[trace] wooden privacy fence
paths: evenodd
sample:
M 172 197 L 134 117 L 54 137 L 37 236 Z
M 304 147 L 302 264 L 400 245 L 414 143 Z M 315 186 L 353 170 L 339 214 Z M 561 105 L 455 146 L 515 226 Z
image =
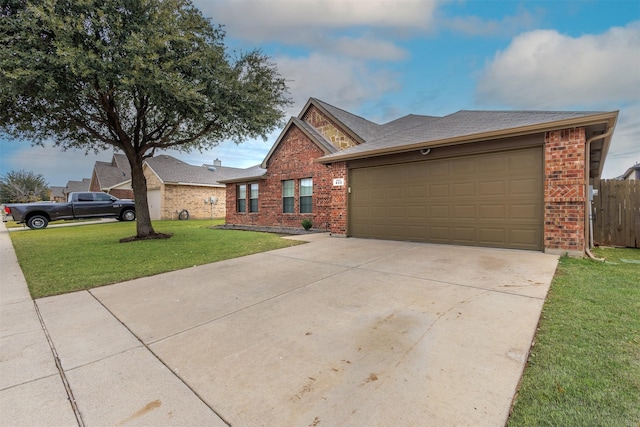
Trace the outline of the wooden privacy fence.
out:
M 625 181 L 621 180 L 601 180 L 595 182 L 594 189 L 598 191 L 598 195 L 593 197 L 593 213 L 594 217 L 593 228 L 594 245 L 611 246 L 618 246 L 640 248 L 640 180 Z

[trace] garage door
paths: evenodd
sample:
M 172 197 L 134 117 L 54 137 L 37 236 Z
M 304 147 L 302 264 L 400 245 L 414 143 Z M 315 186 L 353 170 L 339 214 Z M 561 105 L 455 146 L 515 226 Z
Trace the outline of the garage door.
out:
M 541 147 L 511 151 L 384 166 L 370 167 L 350 170 L 349 235 L 358 237 L 495 247 L 543 250 L 543 156 Z

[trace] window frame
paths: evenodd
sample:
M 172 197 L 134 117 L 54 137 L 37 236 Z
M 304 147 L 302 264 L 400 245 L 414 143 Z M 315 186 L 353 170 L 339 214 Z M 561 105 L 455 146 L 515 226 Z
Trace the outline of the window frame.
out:
M 299 192 L 298 190 L 299 198 L 299 213 L 304 214 L 313 214 L 313 178 L 309 177 L 307 178 L 301 178 L 299 181 Z M 303 195 L 303 189 L 309 189 L 310 194 L 306 194 L 307 192 L 305 190 Z M 310 185 L 303 185 L 303 181 L 308 181 Z
M 236 213 L 247 213 L 247 208 L 246 204 L 247 198 L 246 199 L 247 191 L 247 183 L 236 184 Z M 241 197 L 241 192 L 244 192 L 244 197 Z
M 259 202 L 259 182 L 248 183 L 247 189 L 248 191 L 248 204 L 247 202 L 248 208 L 248 213 L 254 213 L 258 212 Z M 254 185 L 255 187 L 255 198 L 254 195 Z
M 282 212 L 285 214 L 291 214 L 295 213 L 295 180 L 290 179 L 288 180 L 282 180 Z M 291 189 L 287 188 L 287 184 L 291 184 Z M 286 195 L 289 192 L 286 190 L 290 190 L 290 196 Z

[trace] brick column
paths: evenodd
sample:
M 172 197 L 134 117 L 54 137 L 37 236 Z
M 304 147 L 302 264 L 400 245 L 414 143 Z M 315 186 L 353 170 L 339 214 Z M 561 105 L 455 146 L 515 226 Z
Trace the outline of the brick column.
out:
M 347 214 L 348 184 L 348 178 L 347 167 L 345 162 L 331 164 L 331 178 L 343 178 L 345 185 L 341 186 L 332 187 L 331 192 L 330 228 L 331 233 L 342 236 L 346 236 L 347 230 Z
M 544 199 L 545 203 L 544 226 L 544 246 L 545 252 L 554 253 L 567 253 L 574 256 L 583 256 L 585 248 L 585 224 L 586 220 L 585 207 L 586 188 L 585 165 L 585 147 L 586 137 L 584 128 L 575 128 L 548 132 L 545 137 L 545 182 Z

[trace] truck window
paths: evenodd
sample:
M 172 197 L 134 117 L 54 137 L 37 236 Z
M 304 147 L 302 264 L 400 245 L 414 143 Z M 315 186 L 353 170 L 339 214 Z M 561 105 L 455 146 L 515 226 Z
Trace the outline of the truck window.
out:
M 78 196 L 77 201 L 80 202 L 90 202 L 94 201 L 93 194 L 91 193 L 79 193 Z
M 111 200 L 112 196 L 106 193 L 96 193 L 96 197 L 97 201 L 106 202 L 112 201 Z

